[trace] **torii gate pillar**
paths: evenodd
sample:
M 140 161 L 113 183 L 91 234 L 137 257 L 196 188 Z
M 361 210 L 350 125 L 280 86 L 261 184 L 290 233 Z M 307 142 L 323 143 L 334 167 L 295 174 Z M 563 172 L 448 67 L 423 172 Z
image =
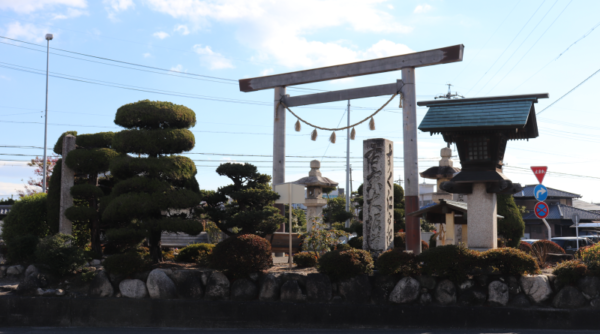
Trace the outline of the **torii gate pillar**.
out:
M 273 148 L 273 164 L 272 181 L 273 185 L 276 185 L 285 183 L 285 164 L 286 130 L 286 111 L 282 105 L 278 102 L 286 95 L 286 88 L 284 87 L 275 87 L 274 90 L 275 94 L 274 99 L 274 104 L 275 108 L 274 113 L 274 125 Z

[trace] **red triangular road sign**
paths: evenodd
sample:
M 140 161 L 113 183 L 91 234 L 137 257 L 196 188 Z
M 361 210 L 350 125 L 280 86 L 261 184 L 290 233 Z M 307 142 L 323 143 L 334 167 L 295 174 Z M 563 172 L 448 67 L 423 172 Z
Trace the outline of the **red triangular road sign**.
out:
M 548 167 L 546 166 L 532 166 L 531 169 L 537 178 L 541 185 L 546 174 Z

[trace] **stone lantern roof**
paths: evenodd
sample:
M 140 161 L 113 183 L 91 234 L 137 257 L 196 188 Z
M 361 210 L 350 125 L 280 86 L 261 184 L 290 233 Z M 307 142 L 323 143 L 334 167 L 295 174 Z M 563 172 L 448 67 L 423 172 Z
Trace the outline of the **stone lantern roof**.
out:
M 300 184 L 313 187 L 315 186 L 324 187 L 334 187 L 338 185 L 338 183 L 328 178 L 321 175 L 320 168 L 320 161 L 316 160 L 311 160 L 310 165 L 311 169 L 308 177 L 304 177 L 292 183 L 296 184 Z
M 453 167 L 453 162 L 450 158 L 452 153 L 451 149 L 446 147 L 441 150 L 441 156 L 442 158 L 439 162 L 439 166 L 432 167 L 423 172 L 419 173 L 421 177 L 431 179 L 450 179 L 454 177 L 458 173 L 462 170 L 457 167 Z

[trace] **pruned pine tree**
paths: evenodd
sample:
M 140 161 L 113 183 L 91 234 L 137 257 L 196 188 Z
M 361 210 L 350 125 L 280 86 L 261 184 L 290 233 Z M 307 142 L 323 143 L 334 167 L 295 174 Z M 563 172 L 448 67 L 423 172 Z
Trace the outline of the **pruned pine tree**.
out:
M 112 226 L 111 230 L 106 232 L 113 252 L 125 252 L 136 248 L 144 238 L 148 238 L 150 253 L 154 263 L 162 261 L 161 244 L 161 235 L 163 231 L 172 232 L 182 232 L 194 235 L 202 232 L 202 223 L 195 218 L 195 208 L 200 204 L 199 187 L 195 177 L 197 172 L 194 162 L 186 157 L 173 155 L 194 149 L 195 141 L 194 135 L 188 129 L 196 124 L 196 114 L 187 107 L 166 102 L 144 100 L 119 107 L 114 123 L 128 129 L 114 134 L 113 149 L 122 154 L 111 162 L 110 169 L 111 174 L 120 180 L 113 189 L 110 201 L 103 213 L 102 219 Z M 129 157 L 128 153 L 136 155 Z

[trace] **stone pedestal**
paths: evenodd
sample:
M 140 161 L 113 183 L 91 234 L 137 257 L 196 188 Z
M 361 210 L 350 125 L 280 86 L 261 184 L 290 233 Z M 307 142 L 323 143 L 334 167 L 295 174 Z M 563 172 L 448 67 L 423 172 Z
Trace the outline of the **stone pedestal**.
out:
M 73 206 L 73 198 L 70 192 L 71 188 L 74 184 L 74 171 L 66 165 L 66 158 L 69 152 L 76 148 L 76 137 L 71 135 L 67 135 L 63 138 L 62 155 L 61 178 L 60 201 L 59 232 L 65 234 L 72 235 L 72 223 L 64 214 L 67 208 Z
M 446 223 L 445 230 L 445 245 L 456 245 L 454 217 L 454 212 L 449 212 L 451 213 L 446 213 L 445 218 Z
M 468 249 L 483 251 L 497 248 L 497 199 L 495 193 L 487 193 L 485 183 L 474 183 L 472 193 L 467 197 L 468 209 L 468 215 L 467 219 L 468 227 Z
M 313 221 L 316 220 L 322 223 L 322 216 L 323 208 L 327 203 L 326 199 L 321 198 L 319 199 L 305 199 L 305 206 L 307 206 L 307 231 L 311 231 L 313 227 Z
M 364 179 L 363 188 L 364 203 L 363 208 L 363 249 L 368 251 L 377 256 L 384 251 L 393 248 L 393 240 L 394 236 L 393 223 L 393 205 L 394 201 L 393 180 L 393 142 L 386 139 L 371 139 L 363 141 L 363 175 Z

